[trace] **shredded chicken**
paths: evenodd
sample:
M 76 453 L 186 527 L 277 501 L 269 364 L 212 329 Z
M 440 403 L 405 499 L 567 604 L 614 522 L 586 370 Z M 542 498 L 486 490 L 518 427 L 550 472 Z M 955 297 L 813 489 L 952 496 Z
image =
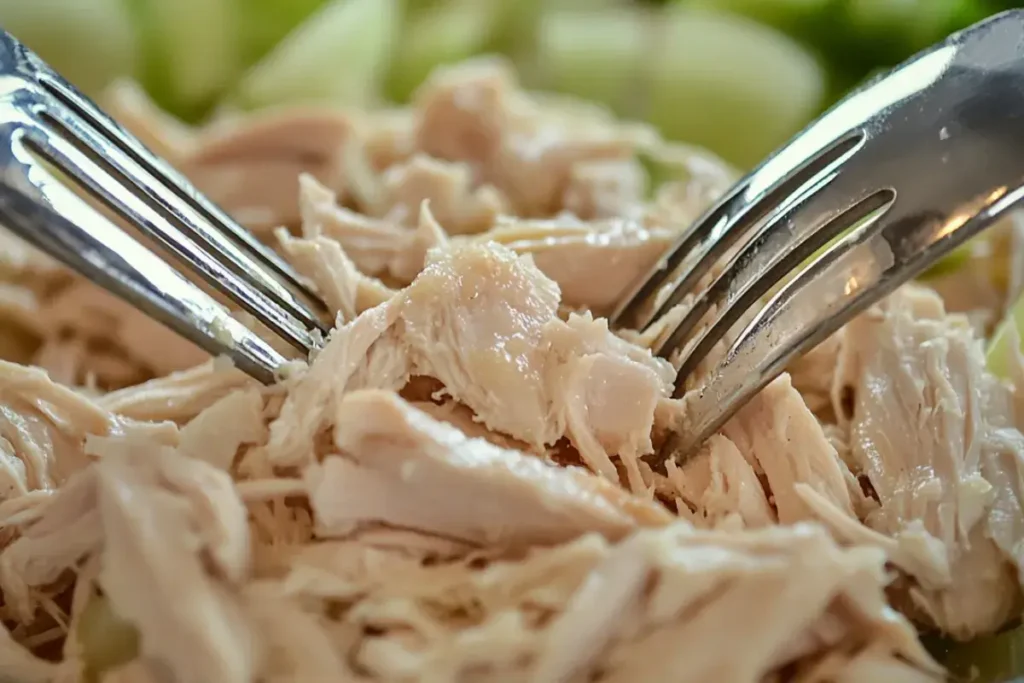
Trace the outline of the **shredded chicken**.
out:
M 633 499 L 617 487 L 582 470 L 558 467 L 519 451 L 501 448 L 481 439 L 468 438 L 459 429 L 435 420 L 393 394 L 377 391 L 358 391 L 346 395 L 336 409 L 335 442 L 345 457 L 329 456 L 306 472 L 311 479 L 311 501 L 320 523 L 334 535 L 348 535 L 357 523 L 384 523 L 393 527 L 413 528 L 483 546 L 518 547 L 549 544 L 570 539 L 595 530 L 617 540 L 640 524 L 666 525 L 672 518 L 662 507 Z M 421 491 L 421 496 L 396 495 L 395 487 Z M 336 497 L 337 490 L 360 491 L 360 496 Z M 461 487 L 468 491 L 462 496 L 449 495 Z
M 647 461 L 674 430 L 686 428 L 686 398 L 673 398 L 676 369 L 650 350 L 686 312 L 685 301 L 644 332 L 612 331 L 603 316 L 735 177 L 733 171 L 704 152 L 665 143 L 596 109 L 524 92 L 505 64 L 479 59 L 436 71 L 406 109 L 379 113 L 297 108 L 221 119 L 195 130 L 168 120 L 130 84 L 118 84 L 107 100 L 112 112 L 292 264 L 326 302 L 334 327 L 312 358 L 290 362 L 274 386 L 261 386 L 221 358 L 211 358 L 13 238 L 0 233 L 0 676 L 28 683 L 591 683 L 832 683 L 941 681 L 945 673 L 922 647 L 915 626 L 964 640 L 998 631 L 1024 609 L 1024 354 L 1014 356 L 1006 382 L 988 374 L 976 328 L 924 288 L 909 285 L 847 326 L 768 385 L 690 460 L 656 469 Z M 665 180 L 644 171 L 653 152 L 682 171 Z
M 344 190 L 346 186 L 344 149 L 352 133 L 352 125 L 347 118 L 337 112 L 302 109 L 273 113 L 239 123 L 229 121 L 200 135 L 191 151 L 178 165 L 203 192 L 253 231 L 264 233 L 281 225 L 297 226 L 301 218 L 295 179 L 302 173 L 311 174 L 335 190 Z
M 906 595 L 919 617 L 962 639 L 992 631 L 1020 610 L 1021 592 L 1018 575 L 1020 506 L 1024 483 L 1019 474 L 1024 463 L 1024 440 L 1015 421 L 1007 389 L 985 372 L 982 349 L 965 317 L 945 315 L 941 299 L 930 292 L 906 288 L 889 299 L 882 307 L 854 322 L 848 330 L 849 353 L 854 354 L 855 401 L 850 430 L 851 456 L 872 485 L 880 506 L 865 519 L 868 526 L 896 540 L 913 560 L 905 569 L 914 583 Z

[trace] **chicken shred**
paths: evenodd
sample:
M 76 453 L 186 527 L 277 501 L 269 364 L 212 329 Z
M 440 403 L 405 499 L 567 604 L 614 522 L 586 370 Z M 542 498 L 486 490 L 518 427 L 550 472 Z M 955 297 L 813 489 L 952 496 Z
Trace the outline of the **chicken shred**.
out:
M 348 535 L 354 523 L 379 523 L 443 535 L 481 546 L 520 547 L 554 544 L 594 531 L 618 540 L 638 525 L 666 525 L 672 518 L 662 507 L 633 499 L 616 486 L 579 470 L 551 465 L 532 455 L 494 445 L 482 439 L 472 439 L 446 423 L 436 421 L 393 394 L 376 391 L 356 391 L 345 396 L 338 407 L 334 441 L 345 457 L 328 456 L 322 466 L 312 467 L 311 501 L 319 521 L 333 528 L 332 535 Z M 422 496 L 396 495 L 387 490 L 408 487 Z M 448 493 L 463 486 L 474 493 L 450 498 Z M 336 497 L 334 490 L 360 491 L 359 496 Z
M 892 296 L 883 306 L 852 323 L 847 337 L 856 370 L 855 401 L 850 429 L 852 456 L 878 496 L 879 507 L 865 519 L 868 526 L 898 541 L 920 564 L 929 568 L 927 574 L 911 574 L 916 584 L 909 592 L 910 603 L 922 618 L 963 639 L 1003 624 L 1021 599 L 1015 534 L 1007 525 L 1018 525 L 1023 480 L 1018 476 L 1024 460 L 1024 440 L 1016 427 L 1007 389 L 984 371 L 984 354 L 966 318 L 945 314 L 941 300 L 931 292 L 906 289 Z
M 796 483 L 804 483 L 819 492 L 841 511 L 852 516 L 852 506 L 843 474 L 844 466 L 822 428 L 792 384 L 788 374 L 783 374 L 764 389 L 737 414 L 723 429 L 723 434 L 732 440 L 740 452 L 756 472 L 763 474 L 772 493 L 779 523 L 789 524 L 812 517 L 794 490 Z

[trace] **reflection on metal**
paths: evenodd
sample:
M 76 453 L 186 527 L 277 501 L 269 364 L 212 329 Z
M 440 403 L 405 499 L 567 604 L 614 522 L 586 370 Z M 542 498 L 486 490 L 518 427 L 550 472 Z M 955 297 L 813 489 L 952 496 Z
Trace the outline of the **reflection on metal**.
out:
M 317 310 L 323 306 L 287 264 L 199 194 L 182 176 L 168 167 L 9 34 L 0 32 L 0 132 L 5 144 L 0 145 L 0 224 L 213 354 L 226 354 L 243 370 L 264 381 L 272 381 L 286 359 L 260 337 L 227 314 L 223 306 L 118 227 L 109 216 L 114 216 L 162 247 L 210 288 L 238 305 L 303 354 L 311 353 L 324 329 Z
M 1017 9 L 991 18 L 948 38 L 848 96 L 755 169 L 681 236 L 673 248 L 615 313 L 613 324 L 644 330 L 661 311 L 650 303 L 656 294 L 672 288 L 669 304 L 691 296 L 693 308 L 658 351 L 665 357 L 679 356 L 678 393 L 690 389 L 687 428 L 660 457 L 689 455 L 751 396 L 780 373 L 793 358 L 821 342 L 851 318 L 1008 213 L 1024 195 L 1024 13 Z M 714 363 L 706 358 L 715 349 Z

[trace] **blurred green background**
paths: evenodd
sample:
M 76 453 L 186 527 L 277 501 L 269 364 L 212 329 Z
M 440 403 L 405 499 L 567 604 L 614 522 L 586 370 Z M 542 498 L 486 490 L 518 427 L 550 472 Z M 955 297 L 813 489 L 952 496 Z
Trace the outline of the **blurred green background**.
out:
M 670 138 L 704 145 L 741 167 L 751 166 L 870 73 L 896 63 L 947 34 L 992 13 L 1024 3 L 990 0 L 94 0 L 0 0 L 0 23 L 92 95 L 116 77 L 137 77 L 158 103 L 184 120 L 198 122 L 220 107 L 251 108 L 308 100 L 359 106 L 406 99 L 432 67 L 476 54 L 499 52 L 512 57 L 529 87 L 562 91 L 603 102 L 623 116 L 652 121 Z

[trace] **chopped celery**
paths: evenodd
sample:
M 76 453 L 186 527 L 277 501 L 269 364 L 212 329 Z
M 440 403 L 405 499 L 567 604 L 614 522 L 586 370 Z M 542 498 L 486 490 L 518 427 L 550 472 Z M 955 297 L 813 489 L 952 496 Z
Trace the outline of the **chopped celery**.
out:
M 130 661 L 137 656 L 139 649 L 139 637 L 135 628 L 114 614 L 107 599 L 99 595 L 92 595 L 83 611 L 76 634 L 82 649 L 85 681 L 99 680 L 104 672 Z
M 116 78 L 130 75 L 135 71 L 137 43 L 128 7 L 123 0 L 0 0 L 0 25 L 19 39 L 85 92 L 94 95 Z
M 386 85 L 387 96 L 396 101 L 405 101 L 436 66 L 463 60 L 483 50 L 490 40 L 495 27 L 501 0 L 449 0 L 420 11 L 406 23 L 392 59 Z
M 543 17 L 538 34 L 536 60 L 546 87 L 607 105 L 621 112 L 628 107 L 627 99 L 636 93 L 631 90 L 637 83 L 637 73 L 647 61 L 652 27 L 647 12 L 633 8 L 610 8 L 602 10 L 585 11 L 565 10 L 548 12 Z
M 955 249 L 949 254 L 932 266 L 922 274 L 920 279 L 925 280 L 944 276 L 952 273 L 967 265 L 971 260 L 973 253 L 973 246 L 970 242 Z
M 242 70 L 238 39 L 239 9 L 235 0 L 132 0 L 136 23 L 140 34 L 143 84 L 160 104 L 182 118 L 195 120 L 210 109 Z
M 685 180 L 689 175 L 684 164 L 670 158 L 666 159 L 649 151 L 643 151 L 638 154 L 637 158 L 647 175 L 647 191 L 649 196 L 654 196 L 657 191 L 663 184 L 674 181 Z
M 320 102 L 344 105 L 367 105 L 378 95 L 378 85 L 399 25 L 399 4 L 397 0 L 332 0 L 304 21 L 243 77 L 232 97 L 236 103 L 249 108 L 296 102 Z
M 998 377 L 1005 377 L 1009 374 L 1010 361 L 1012 357 L 1014 339 L 1018 343 L 1024 336 L 1024 294 L 1011 306 L 1006 318 L 999 325 L 990 341 L 986 354 L 986 363 L 989 371 Z
M 240 27 L 239 31 L 241 43 L 240 48 L 242 60 L 245 65 L 251 65 L 263 57 L 292 30 L 322 5 L 326 0 L 245 0 L 245 11 L 239 13 Z
M 1008 291 L 1011 287 L 1013 264 L 1011 254 L 1016 251 L 1015 243 L 1020 237 L 1018 223 L 1020 216 L 1011 216 L 1009 219 L 987 229 L 985 234 L 967 243 L 961 250 L 967 247 L 972 249 L 971 256 L 998 289 Z M 1014 350 L 1013 345 L 1015 338 L 1019 344 L 1024 338 L 1024 295 L 1020 295 L 1013 303 L 989 340 L 986 359 L 988 369 L 998 377 L 1007 377 Z
M 423 11 L 430 10 L 445 0 L 403 0 L 403 11 L 406 16 L 413 16 L 418 13 Z
M 602 10 L 630 6 L 636 4 L 631 0 L 543 0 L 544 9 L 556 12 L 566 10 Z
M 534 59 L 536 33 L 548 22 L 550 13 L 559 13 L 569 10 L 595 12 L 608 9 L 629 7 L 638 4 L 635 0 L 498 0 L 498 5 L 500 14 L 490 48 L 503 53 Z
M 797 43 L 775 30 L 740 16 L 674 8 L 666 17 L 657 49 L 647 60 L 649 100 L 647 118 L 667 136 L 708 147 L 740 167 L 751 166 L 796 132 L 820 109 L 825 91 L 825 76 L 817 60 Z

